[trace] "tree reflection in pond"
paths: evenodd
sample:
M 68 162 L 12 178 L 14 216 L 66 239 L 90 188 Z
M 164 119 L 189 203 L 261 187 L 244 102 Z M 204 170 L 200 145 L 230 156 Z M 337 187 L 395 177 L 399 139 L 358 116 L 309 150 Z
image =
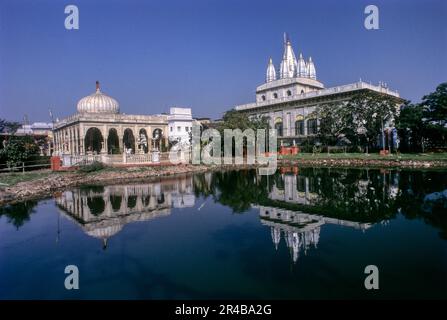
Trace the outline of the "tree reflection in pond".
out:
M 30 216 L 34 211 L 34 207 L 39 203 L 33 199 L 29 201 L 25 201 L 1 207 L 0 208 L 0 217 L 5 216 L 8 220 L 8 222 L 14 225 L 18 230 L 26 222 L 30 220 Z

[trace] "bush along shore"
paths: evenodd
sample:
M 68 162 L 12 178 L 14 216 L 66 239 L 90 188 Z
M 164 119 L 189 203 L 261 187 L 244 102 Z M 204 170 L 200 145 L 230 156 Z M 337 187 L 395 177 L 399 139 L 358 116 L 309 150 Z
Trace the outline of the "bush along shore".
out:
M 199 165 L 183 164 L 181 165 L 167 165 L 140 167 L 114 168 L 95 165 L 82 168 L 76 171 L 66 172 L 52 172 L 48 170 L 36 172 L 9 174 L 0 175 L 0 206 L 25 200 L 49 197 L 58 192 L 74 187 L 90 184 L 115 184 L 142 181 L 149 181 L 163 177 L 204 172 L 255 168 L 257 165 Z M 447 159 L 441 158 L 420 159 L 410 158 L 401 159 L 396 157 L 385 157 L 381 158 L 375 157 L 368 158 L 363 156 L 351 157 L 340 156 L 336 157 L 327 157 L 321 154 L 313 156 L 309 154 L 304 156 L 286 156 L 278 159 L 278 166 L 332 167 L 355 168 L 391 168 L 414 169 L 436 169 L 447 170 Z

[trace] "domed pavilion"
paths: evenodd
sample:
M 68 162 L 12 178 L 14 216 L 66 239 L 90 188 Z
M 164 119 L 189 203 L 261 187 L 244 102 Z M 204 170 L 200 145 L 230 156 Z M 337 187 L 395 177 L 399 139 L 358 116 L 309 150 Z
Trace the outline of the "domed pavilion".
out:
M 77 113 L 54 123 L 54 130 L 55 150 L 58 155 L 119 154 L 139 154 L 148 153 L 155 149 L 159 151 L 162 143 L 167 144 L 168 115 L 161 114 L 153 115 L 131 115 L 120 113 L 120 107 L 117 100 L 102 92 L 98 80 L 95 92 L 79 100 L 77 104 Z

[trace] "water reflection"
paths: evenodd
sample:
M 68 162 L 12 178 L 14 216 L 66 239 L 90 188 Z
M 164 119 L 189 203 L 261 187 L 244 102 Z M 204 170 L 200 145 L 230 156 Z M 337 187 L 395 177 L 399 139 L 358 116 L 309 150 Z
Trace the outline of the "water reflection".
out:
M 165 179 L 156 182 L 126 185 L 96 186 L 87 186 L 61 193 L 56 199 L 56 204 L 61 210 L 63 214 L 81 226 L 85 233 L 102 241 L 105 249 L 107 245 L 107 239 L 120 232 L 124 225 L 131 222 L 148 220 L 169 215 L 171 208 L 193 207 L 195 203 L 195 198 L 193 191 L 192 176 L 186 176 L 169 179 Z
M 244 213 L 253 208 L 259 211 L 260 220 L 263 225 L 270 227 L 273 243 L 277 248 L 282 238 L 291 251 L 292 259 L 296 262 L 301 253 L 317 247 L 320 237 L 321 227 L 326 224 L 340 225 L 365 231 L 376 223 L 385 223 L 400 213 L 408 219 L 422 219 L 439 230 L 440 237 L 447 240 L 447 172 L 413 171 L 325 169 L 289 167 L 280 169 L 274 176 L 259 176 L 255 170 L 207 173 L 171 178 L 164 178 L 156 182 L 122 185 L 100 186 L 88 186 L 60 193 L 55 202 L 65 216 L 77 223 L 88 235 L 101 239 L 107 245 L 107 239 L 119 232 L 125 224 L 135 221 L 144 221 L 169 215 L 171 208 L 193 207 L 197 196 L 212 197 L 214 201 L 231 208 L 236 213 Z M 0 208 L 0 216 L 5 215 L 18 229 L 28 220 L 37 201 L 28 201 L 22 203 Z

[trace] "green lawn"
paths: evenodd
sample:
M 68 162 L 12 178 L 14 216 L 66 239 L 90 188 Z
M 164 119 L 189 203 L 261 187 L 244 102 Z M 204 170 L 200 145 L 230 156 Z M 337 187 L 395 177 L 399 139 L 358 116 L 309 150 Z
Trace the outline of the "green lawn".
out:
M 361 159 L 384 160 L 438 160 L 447 161 L 447 153 L 437 153 L 403 154 L 398 155 L 394 154 L 385 156 L 381 156 L 377 153 L 363 154 L 365 153 L 329 153 L 331 154 L 323 153 L 316 154 L 308 153 L 300 153 L 296 155 L 291 155 L 279 156 L 279 159 L 309 159 L 307 160 L 316 159 Z
M 54 174 L 49 170 L 40 170 L 38 171 L 34 171 L 22 173 L 1 173 L 0 176 L 0 187 L 7 186 L 11 186 L 17 184 L 17 183 L 26 181 L 35 180 L 46 177 L 52 174 Z

